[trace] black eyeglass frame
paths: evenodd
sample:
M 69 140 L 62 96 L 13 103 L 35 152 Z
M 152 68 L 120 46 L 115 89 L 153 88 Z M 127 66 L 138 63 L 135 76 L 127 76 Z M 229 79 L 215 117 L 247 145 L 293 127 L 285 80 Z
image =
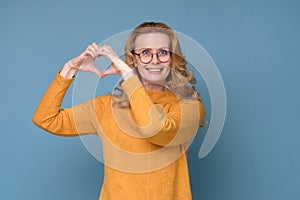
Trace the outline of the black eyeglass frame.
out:
M 149 64 L 153 59 L 153 55 L 156 54 L 157 59 L 162 63 L 165 63 L 169 61 L 171 57 L 172 52 L 168 51 L 170 50 L 163 49 L 159 49 L 159 50 L 163 50 L 169 53 L 169 57 L 168 60 L 164 61 L 161 61 L 158 54 L 159 54 L 159 52 L 155 53 L 153 53 L 149 51 L 151 55 L 151 60 L 150 58 L 149 62 L 143 62 L 140 56 L 140 54 L 142 54 L 143 50 L 141 53 L 137 53 L 136 54 L 135 50 L 133 50 L 130 52 L 134 55 L 138 55 L 139 58 L 141 62 L 145 64 Z M 145 50 L 147 50 L 146 48 Z

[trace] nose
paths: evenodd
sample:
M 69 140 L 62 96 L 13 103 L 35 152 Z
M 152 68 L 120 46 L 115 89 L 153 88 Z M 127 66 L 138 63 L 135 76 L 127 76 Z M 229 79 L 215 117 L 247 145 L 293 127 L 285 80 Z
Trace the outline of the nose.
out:
M 158 58 L 158 54 L 157 53 L 153 53 L 151 62 L 149 63 L 154 64 L 159 64 L 160 62 Z

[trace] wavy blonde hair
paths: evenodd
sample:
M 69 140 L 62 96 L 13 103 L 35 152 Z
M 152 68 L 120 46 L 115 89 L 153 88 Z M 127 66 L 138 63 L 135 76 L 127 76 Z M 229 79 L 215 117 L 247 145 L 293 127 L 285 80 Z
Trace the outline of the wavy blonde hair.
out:
M 200 97 L 195 88 L 189 84 L 195 84 L 196 80 L 193 74 L 187 70 L 186 66 L 187 62 L 182 54 L 181 48 L 179 43 L 178 38 L 174 30 L 167 25 L 163 23 L 159 22 L 144 22 L 135 28 L 130 34 L 127 40 L 125 47 L 125 62 L 133 69 L 135 73 L 139 74 L 137 69 L 135 69 L 134 62 L 135 57 L 132 52 L 135 47 L 135 41 L 138 36 L 143 34 L 152 33 L 160 33 L 165 34 L 169 37 L 170 41 L 171 63 L 171 72 L 167 79 L 166 83 L 166 87 L 172 92 L 180 99 L 188 98 L 189 99 L 195 99 L 200 100 Z M 129 103 L 127 95 L 123 91 L 121 86 L 122 80 L 114 90 L 113 97 L 113 105 L 117 107 L 128 107 Z

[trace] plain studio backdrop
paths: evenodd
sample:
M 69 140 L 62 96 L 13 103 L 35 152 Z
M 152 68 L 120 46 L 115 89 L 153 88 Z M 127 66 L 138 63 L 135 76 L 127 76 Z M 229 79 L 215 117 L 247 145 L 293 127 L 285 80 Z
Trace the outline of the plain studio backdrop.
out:
M 56 137 L 32 125 L 31 118 L 40 99 L 57 72 L 67 60 L 79 54 L 92 41 L 101 42 L 113 35 L 133 28 L 144 21 L 163 21 L 176 30 L 189 36 L 202 45 L 217 65 L 223 79 L 227 96 L 227 114 L 224 128 L 220 138 L 213 150 L 203 159 L 199 159 L 198 153 L 207 129 L 199 131 L 188 152 L 192 192 L 195 200 L 265 200 L 300 199 L 300 165 L 299 154 L 300 150 L 299 117 L 299 104 L 300 100 L 299 87 L 300 64 L 299 60 L 300 32 L 300 5 L 298 1 L 286 0 L 251 0 L 220 0 L 124 1 L 102 1 L 98 0 L 74 1 L 69 0 L 51 1 L 0 1 L 0 82 L 1 99 L 0 182 L 0 199 L 16 200 L 21 199 L 91 200 L 98 199 L 101 184 L 103 180 L 103 164 L 92 156 L 78 137 L 72 138 Z M 198 81 L 197 88 L 210 115 L 210 97 L 200 75 L 196 73 Z M 107 93 L 114 85 L 106 77 L 97 88 L 97 92 Z M 62 106 L 72 106 L 72 89 L 70 89 Z

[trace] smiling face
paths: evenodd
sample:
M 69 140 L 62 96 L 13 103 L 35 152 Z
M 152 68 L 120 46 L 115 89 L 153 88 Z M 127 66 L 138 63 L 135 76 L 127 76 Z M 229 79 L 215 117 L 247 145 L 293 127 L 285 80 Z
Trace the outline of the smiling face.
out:
M 169 52 L 170 42 L 168 35 L 161 33 L 145 33 L 147 34 L 142 34 L 137 37 L 135 41 L 135 46 L 134 50 L 136 54 L 135 55 L 134 63 L 138 68 L 140 74 L 142 78 L 143 83 L 160 84 L 164 83 L 166 78 L 170 72 L 171 61 L 171 57 Z M 152 56 L 152 61 L 151 59 Z

